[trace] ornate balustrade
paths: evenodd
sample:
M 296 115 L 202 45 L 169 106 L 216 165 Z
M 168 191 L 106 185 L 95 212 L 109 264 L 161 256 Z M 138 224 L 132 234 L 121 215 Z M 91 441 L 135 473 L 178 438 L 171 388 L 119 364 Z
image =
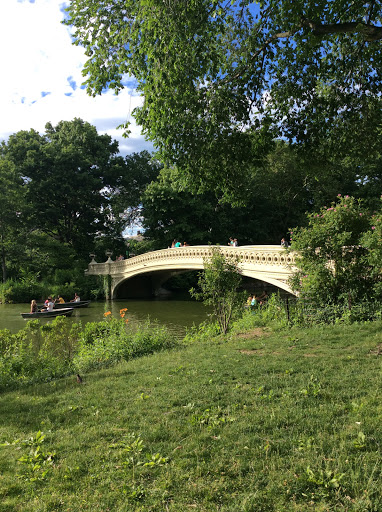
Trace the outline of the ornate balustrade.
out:
M 98 263 L 93 260 L 88 266 L 87 275 L 110 275 L 112 280 L 111 289 L 112 298 L 116 289 L 120 283 L 137 275 L 141 274 L 167 271 L 169 276 L 175 271 L 196 270 L 203 269 L 205 259 L 211 255 L 211 246 L 189 246 L 185 247 L 165 249 L 151 252 L 120 261 L 113 261 L 109 258 L 107 262 Z M 251 246 L 233 247 L 218 246 L 222 253 L 228 257 L 237 257 L 239 261 L 239 266 L 245 276 L 267 282 L 285 290 L 291 292 L 288 283 L 288 279 L 292 272 L 296 256 L 279 246 L 267 246 Z

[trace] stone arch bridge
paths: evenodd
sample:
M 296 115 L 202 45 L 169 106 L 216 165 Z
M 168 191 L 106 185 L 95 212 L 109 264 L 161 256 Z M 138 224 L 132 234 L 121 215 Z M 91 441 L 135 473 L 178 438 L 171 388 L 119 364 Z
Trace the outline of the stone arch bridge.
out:
M 105 263 L 98 263 L 93 259 L 89 264 L 85 275 L 99 275 L 108 276 L 109 290 L 109 298 L 114 299 L 118 298 L 139 297 L 157 295 L 163 283 L 174 275 L 192 270 L 204 270 L 204 260 L 210 256 L 213 247 L 219 247 L 220 251 L 227 257 L 238 257 L 242 275 L 251 278 L 270 284 L 290 293 L 293 293 L 288 284 L 288 279 L 291 275 L 295 259 L 295 255 L 286 251 L 283 247 L 270 245 L 254 246 L 228 247 L 222 246 L 191 246 L 165 249 L 146 253 L 120 261 L 113 261 L 109 258 Z

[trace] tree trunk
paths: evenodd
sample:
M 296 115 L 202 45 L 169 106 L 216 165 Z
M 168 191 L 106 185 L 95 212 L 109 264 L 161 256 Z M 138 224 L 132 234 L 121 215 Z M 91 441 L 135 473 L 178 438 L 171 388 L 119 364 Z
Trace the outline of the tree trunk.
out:
M 6 261 L 5 252 L 3 248 L 2 247 L 1 255 L 2 273 L 2 282 L 5 283 L 7 279 L 7 274 Z

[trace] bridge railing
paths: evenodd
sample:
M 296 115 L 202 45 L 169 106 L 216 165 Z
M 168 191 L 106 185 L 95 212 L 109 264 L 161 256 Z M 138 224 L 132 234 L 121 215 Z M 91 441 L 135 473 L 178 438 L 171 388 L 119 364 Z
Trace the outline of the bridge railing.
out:
M 222 253 L 229 257 L 238 257 L 241 265 L 249 265 L 279 267 L 285 269 L 294 265 L 295 259 L 295 254 L 287 252 L 283 247 L 273 245 L 265 246 L 267 245 L 255 246 L 251 245 L 238 247 L 222 246 L 207 246 L 190 246 L 175 248 L 164 249 L 143 254 L 127 259 L 119 261 L 113 261 L 109 258 L 107 262 L 98 263 L 93 260 L 88 266 L 87 275 L 106 275 L 119 274 L 142 266 L 151 265 L 156 263 L 171 264 L 170 262 L 191 260 L 196 261 L 200 264 L 211 255 L 212 248 L 218 247 Z

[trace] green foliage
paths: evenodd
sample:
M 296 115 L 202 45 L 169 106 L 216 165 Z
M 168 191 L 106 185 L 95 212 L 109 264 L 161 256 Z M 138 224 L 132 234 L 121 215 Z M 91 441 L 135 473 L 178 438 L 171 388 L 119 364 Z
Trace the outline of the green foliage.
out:
M 198 284 L 200 291 L 196 291 L 193 287 L 190 292 L 193 297 L 204 302 L 208 306 L 212 306 L 214 313 L 216 319 L 221 333 L 225 334 L 233 317 L 240 307 L 243 298 L 239 295 L 237 291 L 242 279 L 238 265 L 238 261 L 233 253 L 231 258 L 226 258 L 217 247 L 211 249 L 209 257 L 204 260 L 204 272 L 200 273 Z
M 11 443 L 6 443 L 6 445 L 15 445 L 19 444 L 22 448 L 26 448 L 28 450 L 18 458 L 17 461 L 24 465 L 21 475 L 18 475 L 21 479 L 33 482 L 45 480 L 54 463 L 56 456 L 55 452 L 44 452 L 42 445 L 46 436 L 39 430 L 36 435 L 22 441 L 18 439 L 15 440 Z
M 31 482 L 41 481 L 45 480 L 54 463 L 56 456 L 55 452 L 44 452 L 42 445 L 46 436 L 40 431 L 38 431 L 35 436 L 31 436 L 29 439 L 23 440 L 17 439 L 11 442 L 12 443 L 7 442 L 0 446 L 11 446 L 18 445 L 27 450 L 16 460 L 20 463 L 24 465 L 22 473 L 18 476 L 22 479 Z
M 135 77 L 145 103 L 133 113 L 144 132 L 155 142 L 166 162 L 173 162 L 194 184 L 234 190 L 245 189 L 246 177 L 254 153 L 261 156 L 276 133 L 308 148 L 316 154 L 323 151 L 328 154 L 361 156 L 360 161 L 374 157 L 381 149 L 378 134 L 382 122 L 380 90 L 381 70 L 381 11 L 379 3 L 346 2 L 342 0 L 313 2 L 305 0 L 227 1 L 195 0 L 165 3 L 154 0 L 130 0 L 117 5 L 99 0 L 71 0 L 66 24 L 74 26 L 74 44 L 83 46 L 88 59 L 84 69 L 88 94 L 100 94 L 108 87 L 117 92 L 127 86 L 123 78 L 128 74 Z
M 212 340 L 216 340 L 220 335 L 220 328 L 218 322 L 214 322 L 206 321 L 196 326 L 194 325 L 189 329 L 188 329 L 183 341 L 186 343 L 204 342 L 209 344 Z
M 4 303 L 3 304 L 12 302 L 12 285 L 10 281 L 9 280 L 4 283 L 0 283 L 0 303 Z
M 6 346 L 6 350 L 0 355 L 0 389 L 11 388 L 23 384 L 46 381 L 69 374 L 73 372 L 72 358 L 77 344 L 79 325 L 66 323 L 64 317 L 57 317 L 51 324 L 41 325 L 38 320 L 28 322 L 26 327 L 14 335 L 2 330 L 3 342 Z
M 110 314 L 103 322 L 95 322 L 87 324 L 84 330 L 79 337 L 80 341 L 72 363 L 79 372 L 87 372 L 92 370 L 111 366 L 121 361 L 143 356 L 159 351 L 173 348 L 179 344 L 178 340 L 174 339 L 164 327 L 154 326 L 149 320 L 137 330 L 134 330 L 127 325 L 125 318 L 112 318 Z
M 349 196 L 340 197 L 328 208 L 323 208 L 317 213 L 308 215 L 309 224 L 306 228 L 294 229 L 292 235 L 293 239 L 292 248 L 300 253 L 296 264 L 297 270 L 291 280 L 291 285 L 294 290 L 298 291 L 301 298 L 309 301 L 318 307 L 335 304 L 346 305 L 350 310 L 354 304 L 360 304 L 369 300 L 381 300 L 381 263 L 378 259 L 381 243 L 376 226 L 380 224 L 378 215 L 373 218 L 360 202 Z M 375 226 L 371 225 L 371 219 L 375 220 Z
M 178 346 L 179 341 L 173 338 L 165 328 L 152 325 L 149 319 L 141 328 L 134 330 L 128 326 L 122 309 L 121 318 L 117 319 L 109 316 L 104 321 L 88 323 L 83 330 L 80 323 L 69 324 L 64 317 L 57 317 L 51 323 L 42 325 L 36 320 L 28 322 L 26 327 L 16 334 L 12 334 L 6 330 L 0 331 L 0 390 L 8 389 L 27 384 L 47 381 L 78 372 L 87 372 L 94 369 L 104 368 L 115 364 L 121 361 L 139 357 Z
M 290 325 L 290 321 L 288 318 L 288 314 L 285 301 L 277 294 L 272 294 L 264 304 L 243 310 L 242 316 L 235 321 L 232 329 L 233 334 L 251 329 L 257 327 L 270 327 L 275 330 L 284 329 Z M 290 304 L 290 317 L 296 320 L 296 314 L 294 310 L 292 312 L 292 304 Z
M 87 256 L 94 236 L 98 232 L 106 229 L 108 209 L 104 189 L 112 182 L 113 159 L 118 151 L 118 144 L 107 135 L 98 135 L 96 128 L 78 118 L 71 121 L 62 121 L 55 127 L 47 122 L 45 134 L 41 136 L 33 130 L 26 132 L 22 131 L 10 136 L 4 148 L 4 157 L 13 163 L 22 174 L 26 183 L 26 199 L 30 206 L 30 224 L 61 244 L 68 244 L 76 250 L 77 255 Z
M 129 239 L 127 243 L 128 243 L 128 249 L 129 257 L 132 256 L 141 254 L 162 248 L 158 243 L 157 239 L 154 240 L 146 239 L 140 240 Z
M 137 223 L 140 224 L 140 218 L 142 214 L 142 195 L 149 184 L 156 179 L 162 166 L 148 151 L 143 151 L 139 153 L 133 153 L 125 156 L 122 168 L 119 170 L 117 180 L 113 187 L 110 199 L 112 212 L 116 215 L 120 214 L 127 225 L 133 226 Z
M 36 277 L 32 275 L 30 276 L 26 276 L 19 281 L 11 279 L 2 285 L 2 303 L 16 303 L 29 302 L 33 299 L 41 299 L 44 295 L 48 296 L 51 292 L 47 290 L 43 283 L 36 281 Z
M 1 282 L 7 281 L 9 266 L 9 260 L 16 259 L 25 239 L 26 224 L 25 207 L 25 192 L 21 175 L 19 170 L 10 162 L 1 157 L 1 146 L 0 149 L 0 254 L 1 276 Z
M 111 250 L 116 254 L 125 253 L 125 243 L 122 234 L 127 225 L 135 222 L 140 216 L 140 201 L 144 188 L 159 174 L 160 164 L 147 152 L 135 153 L 124 158 L 117 155 L 119 144 L 108 135 L 99 135 L 95 127 L 79 119 L 61 121 L 55 126 L 47 122 L 44 135 L 32 130 L 14 133 L 0 145 L 0 262 L 3 282 L 12 278 L 13 296 L 4 299 L 19 302 L 41 297 L 44 293 L 30 286 L 45 280 L 51 285 L 59 285 L 58 293 L 72 295 L 73 289 L 88 297 L 101 295 L 94 286 L 89 290 L 83 279 L 83 273 L 89 261 L 89 253 L 95 253 L 97 257 L 105 258 L 105 250 Z
M 236 421 L 233 415 L 232 417 L 231 411 L 224 411 L 219 407 L 210 409 L 206 409 L 201 412 L 194 412 L 189 420 L 191 424 L 199 427 L 200 429 L 205 428 L 210 432 L 220 430 L 223 425 L 229 423 Z

